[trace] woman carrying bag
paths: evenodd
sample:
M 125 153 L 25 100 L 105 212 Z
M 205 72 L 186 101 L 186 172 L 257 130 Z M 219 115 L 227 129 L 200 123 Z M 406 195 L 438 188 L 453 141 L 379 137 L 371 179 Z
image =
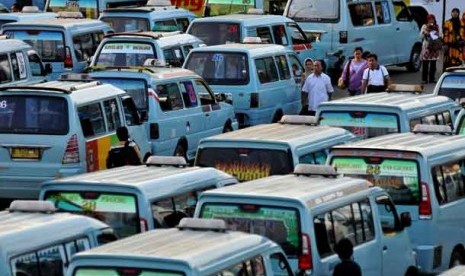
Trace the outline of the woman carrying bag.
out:
M 361 94 L 361 90 L 362 76 L 364 71 L 367 67 L 367 61 L 362 58 L 363 50 L 361 47 L 356 47 L 353 52 L 354 56 L 353 59 L 349 59 L 349 60 L 345 65 L 341 76 L 338 81 L 338 87 L 342 89 L 347 88 L 348 92 L 349 92 L 350 96 L 353 96 Z
M 435 78 L 436 70 L 436 64 L 440 56 L 442 48 L 442 43 L 439 31 L 439 27 L 433 14 L 428 14 L 426 22 L 422 27 L 420 33 L 423 39 L 422 49 L 420 57 L 422 61 L 422 84 L 431 83 L 436 82 Z

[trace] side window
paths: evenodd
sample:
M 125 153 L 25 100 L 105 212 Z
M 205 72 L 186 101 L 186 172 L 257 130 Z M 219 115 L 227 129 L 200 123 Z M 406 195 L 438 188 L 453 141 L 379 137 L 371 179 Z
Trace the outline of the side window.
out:
M 157 95 L 158 93 L 160 107 L 164 112 L 169 111 L 183 109 L 183 102 L 179 88 L 177 83 L 171 83 L 167 84 L 157 85 L 156 89 Z
M 278 67 L 278 71 L 279 73 L 280 79 L 289 79 L 291 78 L 288 63 L 286 57 L 287 56 L 282 55 L 280 56 L 276 56 L 275 59 L 276 63 Z
M 170 65 L 176 67 L 181 67 L 184 61 L 184 57 L 182 52 L 180 48 L 176 47 L 178 48 L 174 48 L 164 49 L 163 51 L 166 62 Z
M 387 24 L 391 22 L 391 19 L 389 11 L 389 6 L 387 1 L 382 1 L 384 2 L 376 2 L 375 5 L 375 9 L 377 21 L 378 24 Z
M 267 27 L 259 27 L 256 29 L 257 35 L 257 37 L 260 37 L 263 43 L 273 43 L 273 41 L 271 33 L 270 28 L 266 26 Z
M 22 275 L 18 273 L 22 271 L 24 275 L 40 275 L 39 273 L 38 258 L 35 252 L 34 253 L 30 253 L 19 256 L 12 259 L 10 263 L 11 263 L 11 267 L 12 269 L 13 275 Z
M 206 83 L 201 80 L 195 80 L 196 90 L 197 91 L 200 98 L 201 105 L 211 105 L 216 104 L 216 101 L 213 94 L 212 93 L 208 88 Z
M 193 85 L 192 81 L 184 81 L 182 82 L 181 83 L 181 89 L 183 101 L 186 108 L 196 107 L 199 105 L 197 99 L 196 90 Z
M 184 52 L 184 56 L 187 56 L 193 48 L 193 46 L 191 45 L 186 45 L 182 46 Z
M 105 34 L 101 31 L 96 31 L 98 32 L 94 32 L 91 34 L 92 38 L 92 44 L 93 42 L 91 54 L 93 55 L 96 51 L 100 43 L 103 39 Z
M 435 188 L 436 196 L 440 204 L 443 204 L 455 201 L 465 197 L 465 167 L 464 160 L 461 160 L 434 167 L 432 170 L 432 172 Z
M 436 125 L 452 125 L 450 113 L 447 111 L 445 112 L 439 113 L 426 116 L 419 119 L 421 123 L 421 124 Z
M 198 198 L 198 195 L 196 191 L 191 191 L 186 193 L 163 199 L 153 203 L 152 206 L 152 211 L 155 225 L 161 227 L 175 227 L 183 217 L 192 217 L 194 213 Z
M 73 37 L 73 41 L 75 54 L 78 61 L 85 61 L 93 55 L 94 51 L 94 45 L 93 36 L 89 33 L 84 34 L 78 35 Z
M 413 19 L 413 17 L 410 11 L 407 7 L 403 1 L 393 1 L 394 9 L 395 14 L 397 21 L 412 21 Z
M 255 61 L 255 65 L 257 70 L 257 74 L 260 81 L 260 83 L 267 83 L 271 82 L 278 81 L 278 76 L 276 67 L 274 62 L 272 58 L 270 57 L 265 57 L 267 58 L 256 59 Z
M 99 103 L 95 103 L 84 106 L 78 107 L 78 114 L 80 121 L 84 137 L 89 137 L 94 136 L 105 133 L 105 126 L 102 112 L 101 107 Z
M 300 86 L 302 83 L 302 75 L 305 70 L 299 59 L 294 55 L 289 55 L 289 59 L 291 64 L 292 73 L 294 77 L 295 82 Z
M 9 59 L 7 54 L 3 54 L 5 55 L 0 55 L 0 83 L 4 83 L 11 82 L 12 80 L 12 76 L 11 72 Z
M 132 98 L 128 96 L 127 96 L 123 98 L 122 99 L 123 109 L 125 121 L 127 126 L 131 126 L 136 125 L 140 123 L 140 118 L 138 113 L 137 108 Z
M 294 275 L 286 258 L 282 253 L 275 253 L 271 255 L 270 254 L 270 259 L 272 271 L 273 271 L 273 275 L 282 276 L 287 276 Z
M 322 150 L 315 152 L 304 155 L 299 157 L 299 163 L 308 164 L 320 164 L 324 165 L 326 162 L 327 157 L 327 153 L 326 150 Z
M 337 242 L 343 238 L 348 238 L 355 246 L 361 244 L 374 238 L 373 218 L 372 213 L 368 199 L 362 201 L 350 204 L 334 210 L 318 215 L 314 219 L 314 227 L 317 244 L 317 248 L 321 258 L 334 254 L 334 249 Z
M 43 74 L 44 68 L 40 58 L 37 53 L 36 53 L 33 52 L 28 54 L 29 63 L 31 70 L 32 77 L 33 76 L 43 76 Z
M 307 43 L 307 38 L 305 34 L 303 32 L 298 26 L 297 24 L 293 23 L 288 23 L 288 29 L 291 33 L 291 37 L 293 45 L 299 44 L 303 44 Z
M 262 256 L 257 256 L 237 264 L 213 274 L 210 276 L 229 276 L 236 275 L 240 276 L 245 275 L 264 276 L 266 275 L 264 263 Z
M 284 25 L 277 25 L 272 27 L 274 40 L 274 43 L 280 45 L 288 45 L 289 43 L 287 38 L 286 29 Z
M 104 101 L 104 106 L 105 114 L 108 126 L 108 131 L 112 131 L 117 129 L 116 128 L 122 125 L 121 123 L 120 114 L 117 103 L 116 99 L 112 99 L 110 100 Z
M 374 16 L 373 12 L 372 5 L 371 3 L 358 3 L 360 4 L 355 4 L 349 5 L 349 9 L 352 22 L 353 26 L 366 26 L 373 25 L 374 23 Z
M 65 247 L 67 256 L 67 259 L 70 260 L 73 255 L 79 252 L 84 251 L 90 249 L 90 245 L 89 240 L 88 238 L 83 238 L 75 240 L 65 243 Z
M 177 23 L 178 29 L 182 31 L 182 32 L 186 32 L 189 25 L 189 20 L 186 18 L 178 18 L 176 19 Z
M 376 204 L 379 216 L 379 220 L 381 224 L 382 231 L 384 235 L 390 235 L 397 231 L 398 227 L 400 223 L 395 207 L 391 200 L 386 196 L 381 196 L 376 199 Z
M 415 119 L 411 119 L 409 125 L 410 123 L 410 128 L 412 131 L 417 124 L 421 124 L 421 119 L 419 118 L 413 118 Z
M 64 249 L 63 245 L 57 245 L 38 251 L 37 254 L 39 257 L 40 275 L 62 275 L 62 271 L 64 271 L 64 264 L 66 260 Z

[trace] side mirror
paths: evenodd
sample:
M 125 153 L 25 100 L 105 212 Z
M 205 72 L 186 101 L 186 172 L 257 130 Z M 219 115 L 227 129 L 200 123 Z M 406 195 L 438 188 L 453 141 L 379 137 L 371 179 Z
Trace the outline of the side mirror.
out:
M 412 223 L 410 213 L 408 212 L 404 212 L 400 214 L 400 220 L 402 228 L 410 227 Z
M 52 73 L 53 71 L 52 65 L 49 63 L 45 64 L 45 68 L 44 66 L 45 70 L 44 71 L 45 75 Z

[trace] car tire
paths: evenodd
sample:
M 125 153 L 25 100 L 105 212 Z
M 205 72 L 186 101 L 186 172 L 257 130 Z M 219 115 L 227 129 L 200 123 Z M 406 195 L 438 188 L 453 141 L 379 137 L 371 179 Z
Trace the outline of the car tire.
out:
M 422 49 L 421 44 L 415 44 L 412 49 L 409 62 L 408 63 L 406 67 L 409 72 L 418 72 L 420 69 L 422 64 L 421 63 L 421 53 Z
M 232 132 L 233 130 L 232 126 L 228 123 L 226 123 L 223 129 L 223 133 Z
M 464 257 L 461 250 L 455 248 L 451 255 L 449 267 L 450 268 L 460 265 L 462 265 L 465 263 L 464 261 Z
M 174 151 L 174 156 L 181 156 L 185 158 L 187 161 L 187 154 L 186 150 L 184 146 L 181 142 L 178 142 L 178 143 Z
M 274 115 L 272 121 L 272 123 L 276 123 L 281 120 L 281 119 L 283 116 L 283 112 L 280 110 L 278 110 Z

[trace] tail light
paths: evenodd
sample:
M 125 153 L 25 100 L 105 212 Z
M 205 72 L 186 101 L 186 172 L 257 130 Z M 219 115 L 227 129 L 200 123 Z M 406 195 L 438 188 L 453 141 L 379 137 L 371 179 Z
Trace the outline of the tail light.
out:
M 150 139 L 158 139 L 159 137 L 159 127 L 158 123 L 153 123 L 151 124 L 150 125 Z
M 344 44 L 348 43 L 348 32 L 346 31 L 340 31 L 339 34 L 339 43 Z
M 75 134 L 71 136 L 71 137 L 68 141 L 66 147 L 63 157 L 62 162 L 63 164 L 78 163 L 80 162 L 79 154 L 79 150 L 78 139 L 76 134 Z
M 428 185 L 427 183 L 421 182 L 421 200 L 419 206 L 419 218 L 422 219 L 431 219 L 432 214 L 431 199 L 429 190 Z
M 299 257 L 298 262 L 298 266 L 299 270 L 308 270 L 312 269 L 313 266 L 311 252 L 310 239 L 308 235 L 306 234 L 302 234 L 302 251 Z
M 146 220 L 142 218 L 139 219 L 140 223 L 140 232 L 145 232 L 149 230 L 148 227 L 148 225 L 147 220 Z
M 70 48 L 68 47 L 65 48 L 65 52 L 64 67 L 67 68 L 73 68 L 73 64 Z
M 258 108 L 259 106 L 259 94 L 257 93 L 251 93 L 250 96 L 250 108 Z

